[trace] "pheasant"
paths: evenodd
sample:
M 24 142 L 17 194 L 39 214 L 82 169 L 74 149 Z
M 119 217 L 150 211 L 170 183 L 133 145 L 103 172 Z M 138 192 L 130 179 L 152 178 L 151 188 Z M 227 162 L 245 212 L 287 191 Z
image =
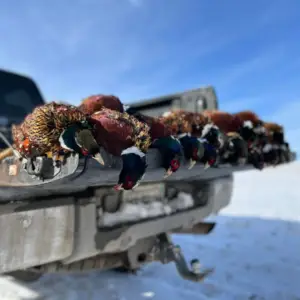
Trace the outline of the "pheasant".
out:
M 103 160 L 99 152 L 99 147 L 93 136 L 91 129 L 84 114 L 74 106 L 59 104 L 52 102 L 35 108 L 32 113 L 27 116 L 22 124 L 12 126 L 12 132 L 14 144 L 14 148 L 19 152 L 22 157 L 31 158 L 38 156 L 55 157 L 61 159 L 66 153 L 75 152 L 83 156 L 91 156 L 96 159 L 99 163 L 104 164 Z
M 163 123 L 171 127 L 174 134 L 176 134 L 183 147 L 185 158 L 190 161 L 189 170 L 199 161 L 206 163 L 206 167 L 212 166 L 216 157 L 215 148 L 219 148 L 221 143 L 219 129 L 212 123 L 211 123 L 209 118 L 202 114 L 178 110 L 164 113 L 161 119 Z M 205 159 L 209 157 L 209 159 Z
M 182 156 L 182 148 L 179 140 L 175 138 L 172 134 L 171 128 L 163 123 L 159 118 L 148 116 L 138 112 L 133 108 L 130 107 L 125 111 L 136 118 L 140 121 L 148 125 L 150 129 L 149 133 L 151 138 L 151 147 L 158 149 L 161 155 L 162 159 L 162 166 L 166 171 L 164 178 L 168 177 L 179 169 Z
M 113 95 L 107 95 L 99 94 L 97 95 L 93 95 L 88 97 L 83 100 L 79 106 L 79 109 L 86 114 L 89 115 L 101 110 L 102 108 L 106 108 L 117 111 L 122 112 L 124 112 L 123 104 L 121 102 L 119 98 Z
M 98 144 L 104 148 L 108 153 L 122 158 L 123 166 L 119 176 L 118 184 L 115 187 L 116 190 L 130 190 L 138 186 L 144 175 L 147 167 L 145 155 L 151 144 L 151 138 L 149 132 L 149 126 L 126 113 L 122 113 L 112 110 L 103 107 L 101 110 L 93 114 L 88 118 L 89 122 L 93 127 L 94 136 Z

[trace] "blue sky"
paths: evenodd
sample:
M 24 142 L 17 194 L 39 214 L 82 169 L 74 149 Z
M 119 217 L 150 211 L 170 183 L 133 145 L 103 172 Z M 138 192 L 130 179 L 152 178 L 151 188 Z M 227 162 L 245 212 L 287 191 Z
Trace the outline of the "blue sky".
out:
M 243 109 L 254 109 L 266 120 L 277 120 L 285 125 L 288 137 L 293 147 L 300 151 L 300 0 L 255 0 L 251 1 L 233 0 L 217 0 L 89 0 L 65 1 L 11 0 L 1 5 L 0 14 L 0 67 L 29 74 L 37 81 L 46 99 L 67 101 L 77 105 L 83 97 L 96 93 L 112 93 L 117 95 L 125 102 L 193 88 L 208 84 L 215 86 L 219 99 L 221 110 L 236 111 Z

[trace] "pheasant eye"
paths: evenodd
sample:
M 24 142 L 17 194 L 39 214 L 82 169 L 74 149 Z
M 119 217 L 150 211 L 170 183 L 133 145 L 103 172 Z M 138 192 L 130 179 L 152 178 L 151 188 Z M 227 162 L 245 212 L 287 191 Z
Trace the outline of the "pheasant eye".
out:
M 171 168 L 173 172 L 177 171 L 178 167 L 179 169 L 180 164 L 178 160 L 177 159 L 173 159 L 170 164 L 171 166 Z

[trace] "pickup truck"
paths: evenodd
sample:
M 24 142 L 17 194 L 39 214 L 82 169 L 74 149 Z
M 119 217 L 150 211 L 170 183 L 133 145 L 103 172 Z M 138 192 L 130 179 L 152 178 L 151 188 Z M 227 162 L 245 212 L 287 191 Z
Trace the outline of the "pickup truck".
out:
M 62 169 L 55 181 L 48 179 L 41 182 L 29 179 L 36 176 L 21 175 L 11 179 L 0 165 L 0 274 L 9 274 L 23 280 L 37 280 L 43 273 L 54 272 L 80 272 L 93 269 L 101 270 L 112 269 L 134 272 L 147 263 L 158 261 L 164 264 L 174 262 L 179 273 L 185 280 L 202 281 L 212 270 L 201 270 L 199 262 L 196 258 L 187 263 L 179 246 L 172 243 L 170 233 L 208 234 L 216 224 L 202 221 L 207 217 L 218 212 L 230 203 L 233 186 L 233 172 L 252 168 L 250 166 L 236 167 L 225 165 L 205 170 L 202 165 L 197 165 L 191 171 L 184 167 L 167 179 L 162 179 L 163 170 L 159 168 L 159 153 L 153 149 L 147 155 L 148 170 L 142 184 L 133 191 L 114 191 L 112 187 L 118 176 L 118 161 L 106 154 L 106 163 L 112 166 L 109 170 L 89 162 L 88 171 L 83 173 L 81 164 L 77 162 L 72 176 L 65 177 Z M 11 142 L 10 129 L 11 123 L 19 123 L 36 106 L 45 103 L 36 84 L 30 78 L 5 71 L 0 71 L 0 92 L 1 104 L 0 113 L 1 131 L 6 141 L 1 147 L 6 147 L 7 142 Z M 71 161 L 69 168 L 73 166 Z

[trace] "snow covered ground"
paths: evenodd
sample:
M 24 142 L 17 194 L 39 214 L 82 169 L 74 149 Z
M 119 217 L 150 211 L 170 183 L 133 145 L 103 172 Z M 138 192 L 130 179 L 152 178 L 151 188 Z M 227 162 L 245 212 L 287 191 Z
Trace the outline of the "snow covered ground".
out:
M 140 272 L 139 276 L 119 274 L 112 272 L 92 272 L 74 276 L 54 275 L 45 276 L 37 282 L 26 287 L 18 285 L 19 295 L 11 293 L 13 285 L 17 284 L 7 278 L 0 278 L 0 300 L 24 299 L 71 300 L 115 300 L 164 299 L 168 298 L 175 300 L 188 299 L 261 300 L 293 300 L 300 299 L 300 163 L 296 163 L 276 168 L 271 168 L 262 172 L 254 171 L 239 173 L 235 176 L 235 186 L 232 204 L 222 212 L 220 216 L 215 217 L 218 225 L 212 234 L 206 237 L 182 235 L 174 236 L 174 240 L 181 245 L 189 258 L 199 257 L 205 266 L 216 266 L 215 273 L 202 284 L 193 283 L 182 280 L 176 273 L 175 268 L 172 264 L 164 266 L 157 264 L 147 266 Z

